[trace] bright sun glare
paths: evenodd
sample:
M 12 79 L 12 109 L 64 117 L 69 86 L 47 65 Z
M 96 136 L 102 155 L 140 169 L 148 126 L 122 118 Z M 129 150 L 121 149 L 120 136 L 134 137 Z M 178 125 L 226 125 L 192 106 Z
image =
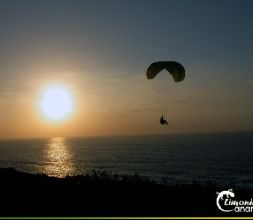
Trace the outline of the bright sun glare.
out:
M 73 110 L 73 100 L 69 92 L 69 91 L 62 87 L 58 86 L 54 86 L 47 88 L 43 93 L 40 105 L 42 111 L 45 116 L 50 120 L 55 121 L 59 121 L 65 119 Z

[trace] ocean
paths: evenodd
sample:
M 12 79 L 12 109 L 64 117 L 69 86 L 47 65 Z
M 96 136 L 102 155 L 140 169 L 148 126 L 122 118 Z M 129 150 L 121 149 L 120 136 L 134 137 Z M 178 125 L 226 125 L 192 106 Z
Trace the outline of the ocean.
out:
M 0 168 L 12 167 L 20 171 L 32 173 L 42 173 L 50 176 L 63 177 L 69 175 L 80 175 L 90 173 L 94 170 L 120 174 L 127 174 L 131 175 L 136 174 L 154 179 L 160 181 L 165 181 L 169 184 L 186 184 L 195 181 L 203 182 L 210 181 L 214 181 L 219 184 L 248 186 L 247 187 L 253 188 L 253 133 L 242 133 L 182 134 L 154 135 L 130 136 L 68 138 L 32 139 L 8 140 L 0 140 Z

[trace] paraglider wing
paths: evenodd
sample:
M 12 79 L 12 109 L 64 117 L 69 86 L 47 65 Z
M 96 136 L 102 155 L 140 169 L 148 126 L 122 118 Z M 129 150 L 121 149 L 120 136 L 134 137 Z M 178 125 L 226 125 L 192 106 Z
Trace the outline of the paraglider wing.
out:
M 146 72 L 146 75 L 148 79 L 153 79 L 158 73 L 164 69 L 166 69 L 172 75 L 175 82 L 179 82 L 183 80 L 185 77 L 185 70 L 183 66 L 179 63 L 174 61 L 158 61 L 160 62 L 155 62 L 151 64 L 148 68 Z

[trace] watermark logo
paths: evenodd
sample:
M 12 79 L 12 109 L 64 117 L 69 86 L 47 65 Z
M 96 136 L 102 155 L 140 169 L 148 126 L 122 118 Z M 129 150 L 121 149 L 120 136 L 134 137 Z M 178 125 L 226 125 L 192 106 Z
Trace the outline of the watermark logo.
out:
M 216 204 L 219 210 L 223 211 L 224 212 L 253 212 L 253 201 L 252 197 L 250 200 L 236 200 L 235 198 L 235 194 L 232 189 L 228 189 L 228 190 L 220 192 L 217 192 Z

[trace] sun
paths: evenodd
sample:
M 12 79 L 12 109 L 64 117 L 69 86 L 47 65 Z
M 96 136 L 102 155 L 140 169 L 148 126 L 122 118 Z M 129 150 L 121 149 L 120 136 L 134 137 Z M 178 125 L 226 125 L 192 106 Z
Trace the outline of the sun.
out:
M 45 117 L 52 121 L 61 121 L 67 118 L 73 110 L 73 99 L 69 91 L 65 88 L 61 86 L 53 86 L 44 90 L 40 103 L 40 107 L 42 112 Z

